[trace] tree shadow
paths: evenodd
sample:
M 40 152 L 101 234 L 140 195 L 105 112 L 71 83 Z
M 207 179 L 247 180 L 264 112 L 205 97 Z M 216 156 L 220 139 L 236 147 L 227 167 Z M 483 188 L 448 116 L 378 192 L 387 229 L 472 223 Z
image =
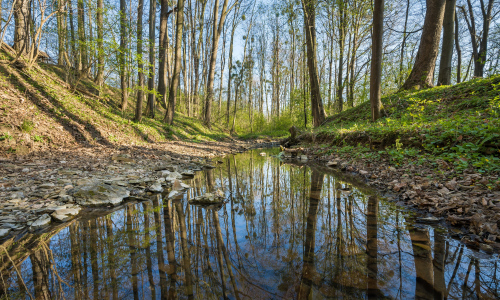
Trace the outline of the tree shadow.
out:
M 83 120 L 76 115 L 68 111 L 58 100 L 51 96 L 45 87 L 26 74 L 12 70 L 8 70 L 4 65 L 0 65 L 0 72 L 6 74 L 7 79 L 10 83 L 18 88 L 22 88 L 27 96 L 26 98 L 39 108 L 39 109 L 58 122 L 67 132 L 71 134 L 78 143 L 87 147 L 92 145 L 90 140 L 85 135 L 85 131 L 90 134 L 94 141 L 104 146 L 113 146 L 99 131 L 96 127 L 89 122 Z M 71 122 L 65 119 L 64 117 L 68 118 L 72 121 L 82 126 L 85 130 L 76 126 L 72 126 Z M 48 105 L 47 100 L 53 107 Z M 60 114 L 55 112 L 60 110 Z

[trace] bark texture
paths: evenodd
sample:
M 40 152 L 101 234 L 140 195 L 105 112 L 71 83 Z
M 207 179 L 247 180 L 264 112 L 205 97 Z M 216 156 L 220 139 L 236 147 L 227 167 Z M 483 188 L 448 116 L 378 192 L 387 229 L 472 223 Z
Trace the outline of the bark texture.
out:
M 439 51 L 439 45 L 445 7 L 445 0 L 426 0 L 426 13 L 419 47 L 413 68 L 408 78 L 401 88 L 404 90 L 415 88 L 424 88 L 433 87 L 434 70 L 435 70 L 436 61 Z

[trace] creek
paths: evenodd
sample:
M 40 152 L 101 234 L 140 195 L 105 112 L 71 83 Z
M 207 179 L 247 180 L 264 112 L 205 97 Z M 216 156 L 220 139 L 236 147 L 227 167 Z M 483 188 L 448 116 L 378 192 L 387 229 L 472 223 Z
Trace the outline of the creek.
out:
M 216 168 L 197 172 L 193 179 L 183 181 L 192 187 L 181 197 L 168 200 L 167 194 L 151 194 L 148 201 L 127 203 L 111 210 L 103 209 L 79 217 L 70 222 L 55 226 L 41 234 L 30 234 L 18 239 L 8 252 L 2 249 L 0 295 L 12 299 L 197 299 L 440 299 L 496 299 L 500 298 L 498 256 L 470 249 L 453 237 L 454 231 L 442 226 L 417 222 L 420 216 L 389 201 L 355 178 L 315 164 L 284 163 L 275 157 L 279 149 L 259 149 L 222 158 Z M 219 189 L 225 194 L 223 205 L 207 207 L 189 204 L 187 200 Z

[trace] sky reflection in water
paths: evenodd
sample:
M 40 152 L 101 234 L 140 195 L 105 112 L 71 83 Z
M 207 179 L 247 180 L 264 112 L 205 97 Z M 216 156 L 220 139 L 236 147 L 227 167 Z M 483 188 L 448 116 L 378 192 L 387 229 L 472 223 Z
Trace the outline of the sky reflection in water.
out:
M 277 150 L 270 149 L 267 156 L 258 156 L 259 150 L 228 157 L 215 169 L 198 173 L 194 179 L 186 182 L 192 186 L 182 200 L 166 200 L 160 195 L 152 196 L 149 202 L 130 204 L 108 215 L 76 220 L 42 235 L 29 235 L 21 240 L 6 254 L 2 252 L 0 295 L 7 293 L 9 298 L 65 299 L 192 299 L 298 299 L 446 299 L 496 299 L 500 293 L 496 256 L 490 256 L 467 249 L 457 241 L 449 239 L 446 230 L 413 224 L 408 213 L 376 196 L 367 187 L 354 187 L 347 178 L 325 173 L 323 168 L 283 164 L 269 156 Z M 188 205 L 186 199 L 218 188 L 225 191 L 227 203 L 217 210 Z M 12 268 L 11 259 L 17 264 Z

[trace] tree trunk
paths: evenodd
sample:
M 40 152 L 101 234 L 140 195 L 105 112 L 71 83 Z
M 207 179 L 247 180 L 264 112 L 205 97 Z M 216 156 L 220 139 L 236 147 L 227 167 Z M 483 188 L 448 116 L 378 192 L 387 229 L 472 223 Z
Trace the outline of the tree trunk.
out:
M 99 87 L 102 88 L 104 76 L 104 46 L 103 41 L 104 37 L 103 20 L 103 13 L 104 11 L 103 0 L 97 0 L 97 33 L 98 59 L 97 76 L 96 80 Z
M 415 87 L 422 88 L 433 87 L 433 78 L 436 61 L 439 50 L 440 37 L 443 21 L 445 6 L 445 0 L 426 0 L 426 13 L 419 47 L 413 68 L 408 78 L 401 88 L 405 90 L 411 89 Z
M 178 0 L 177 5 L 176 23 L 175 40 L 175 46 L 174 67 L 170 86 L 169 95 L 169 99 L 166 113 L 163 122 L 164 122 L 172 126 L 174 118 L 176 102 L 177 94 L 177 89 L 179 82 L 180 72 L 182 53 L 182 37 L 184 17 L 184 0 Z
M 302 4 L 304 12 L 304 19 L 306 32 L 307 62 L 309 73 L 311 89 L 310 88 L 311 104 L 313 122 L 313 126 L 316 127 L 320 126 L 324 121 L 326 117 L 321 96 L 318 76 L 316 52 L 317 48 L 316 41 L 315 12 L 315 0 L 302 0 Z
M 61 8 L 59 12 L 57 12 L 57 22 L 58 44 L 58 65 L 64 65 L 64 59 L 65 55 L 64 54 L 66 50 L 65 48 L 66 44 L 66 26 L 65 22 L 66 8 L 65 0 L 58 0 L 58 7 L 62 7 Z
M 28 53 L 30 44 L 30 30 L 31 26 L 30 17 L 30 8 L 29 10 L 31 0 L 17 0 L 15 4 L 14 13 L 15 24 L 14 33 L 14 42 L 13 47 L 15 51 L 19 54 L 23 55 Z
M 403 30 L 403 39 L 400 52 L 400 57 L 399 76 L 399 86 L 403 85 L 402 84 L 403 76 L 403 70 L 404 54 L 405 50 L 406 42 L 408 36 L 406 32 L 407 28 L 409 13 L 410 4 L 410 0 L 407 0 L 406 9 L 405 20 Z
M 457 83 L 460 83 L 461 81 L 461 50 L 459 42 L 459 24 L 458 19 L 455 12 L 455 44 L 457 55 Z
M 73 67 L 77 69 L 76 61 L 75 59 L 77 55 L 76 47 L 75 43 L 76 43 L 75 37 L 74 22 L 74 14 L 72 6 L 72 0 L 68 0 L 68 9 L 70 24 L 70 34 L 71 42 L 70 40 L 71 46 L 71 56 L 74 60 L 73 63 Z
M 438 85 L 451 85 L 451 75 L 453 50 L 455 33 L 454 34 L 455 20 L 455 12 L 456 0 L 446 0 L 444 17 L 443 24 L 443 37 L 441 53 L 439 72 L 438 81 Z
M 492 10 L 494 2 L 494 0 L 488 0 L 488 6 L 485 11 L 483 0 L 481 1 L 481 5 L 483 16 L 483 25 L 482 36 L 479 48 L 478 58 L 475 62 L 474 76 L 479 77 L 483 77 L 484 73 L 484 67 L 486 62 L 487 50 L 487 45 L 490 27 Z M 470 2 L 470 0 L 467 1 Z
M 137 29 L 137 49 L 138 71 L 138 82 L 137 97 L 135 117 L 135 122 L 140 122 L 142 118 L 142 108 L 144 97 L 144 67 L 142 55 L 142 45 L 143 47 L 142 40 L 143 28 L 142 24 L 143 12 L 143 4 L 144 0 L 139 0 L 138 3 Z
M 168 0 L 161 0 L 160 23 L 159 49 L 158 60 L 159 58 L 158 69 L 159 76 L 158 81 L 158 92 L 162 97 L 163 100 L 166 104 L 167 88 L 167 63 L 168 37 L 167 24 L 168 26 L 168 17 L 172 11 L 168 11 Z
M 229 56 L 228 66 L 229 70 L 227 89 L 227 104 L 226 121 L 227 127 L 229 127 L 230 117 L 230 107 L 231 93 L 232 73 L 233 67 L 232 69 L 233 47 L 234 36 L 237 24 L 236 21 L 236 14 L 234 18 L 233 18 L 231 35 L 230 39 Z
M 346 8 L 344 7 L 345 3 L 341 2 L 339 8 L 339 13 L 340 17 L 339 24 L 339 35 L 338 39 L 339 49 L 338 74 L 337 85 L 337 92 L 336 90 L 337 98 L 337 107 L 339 113 L 343 110 L 343 68 L 344 64 L 343 60 L 345 43 L 346 29 L 345 18 L 346 20 Z
M 224 0 L 223 6 L 220 19 L 218 21 L 219 0 L 215 0 L 214 9 L 213 31 L 212 42 L 212 47 L 210 55 L 209 73 L 207 82 L 207 86 L 204 112 L 205 112 L 204 120 L 205 124 L 209 128 L 211 128 L 211 112 L 214 92 L 213 92 L 215 73 L 215 67 L 217 55 L 219 40 L 220 35 L 224 26 L 225 20 L 227 13 L 228 0 Z
M 156 35 L 155 37 L 156 21 L 156 0 L 150 0 L 149 19 L 149 61 L 148 84 L 148 104 L 150 117 L 154 119 L 155 115 L 155 94 L 153 91 L 155 88 L 155 43 Z
M 120 79 L 120 83 L 122 92 L 121 103 L 121 108 L 122 112 L 126 111 L 128 98 L 126 68 L 126 61 L 125 56 L 127 51 L 126 38 L 126 28 L 127 24 L 126 13 L 126 0 L 120 0 L 120 42 L 119 57 Z M 80 0 L 78 1 L 84 1 Z
M 87 68 L 87 49 L 86 45 L 87 41 L 85 31 L 85 21 L 84 4 L 83 0 L 77 0 L 77 7 L 78 15 L 77 13 L 78 22 L 77 20 L 78 26 L 78 40 L 79 57 L 78 70 L 83 73 Z M 125 0 L 120 0 L 123 1 Z
M 372 39 L 372 56 L 371 63 L 370 86 L 370 99 L 372 114 L 372 121 L 376 121 L 380 116 L 382 104 L 381 103 L 381 78 L 382 74 L 383 34 L 384 3 L 384 0 L 375 0 L 374 5 L 373 16 Z

